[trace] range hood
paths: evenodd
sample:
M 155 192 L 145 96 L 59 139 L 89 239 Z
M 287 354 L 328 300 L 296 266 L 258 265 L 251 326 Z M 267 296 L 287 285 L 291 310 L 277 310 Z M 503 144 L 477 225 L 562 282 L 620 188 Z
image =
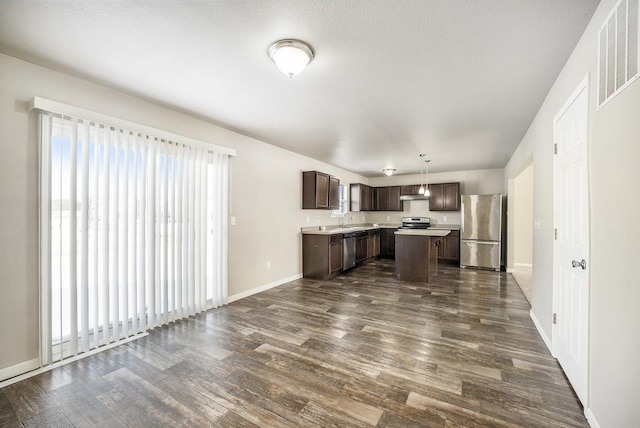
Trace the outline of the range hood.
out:
M 429 200 L 430 196 L 428 195 L 414 194 L 410 194 L 408 195 L 404 195 L 400 196 L 400 200 L 403 201 L 422 200 Z

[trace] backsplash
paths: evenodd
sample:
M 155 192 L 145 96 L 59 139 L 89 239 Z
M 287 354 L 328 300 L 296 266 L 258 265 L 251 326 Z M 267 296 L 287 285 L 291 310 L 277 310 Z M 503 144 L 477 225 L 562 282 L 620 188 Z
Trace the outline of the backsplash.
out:
M 401 223 L 403 217 L 430 217 L 432 224 L 452 224 L 459 225 L 461 222 L 461 215 L 460 211 L 443 212 L 439 211 L 433 212 L 429 211 L 429 201 L 424 200 L 404 201 L 404 212 L 368 212 L 366 217 L 368 222 L 373 223 Z M 360 213 L 352 213 L 355 214 L 362 214 Z

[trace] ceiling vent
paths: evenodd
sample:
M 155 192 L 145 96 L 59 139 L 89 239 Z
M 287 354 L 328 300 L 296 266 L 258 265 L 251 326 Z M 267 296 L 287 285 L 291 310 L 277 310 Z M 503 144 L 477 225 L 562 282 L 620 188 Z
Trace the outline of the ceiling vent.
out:
M 638 54 L 639 48 L 639 0 L 620 0 L 616 5 L 599 31 L 599 57 L 598 98 L 598 109 L 604 106 L 607 102 L 637 79 L 639 75 L 639 58 Z

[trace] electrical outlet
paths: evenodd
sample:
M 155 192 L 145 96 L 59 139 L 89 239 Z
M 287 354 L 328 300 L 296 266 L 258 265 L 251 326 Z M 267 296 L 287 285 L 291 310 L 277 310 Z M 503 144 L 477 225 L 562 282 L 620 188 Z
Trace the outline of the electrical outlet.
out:
M 319 222 L 320 221 L 320 217 L 318 215 L 316 218 L 316 222 Z
M 308 216 L 306 216 L 306 223 L 309 223 L 310 221 L 310 217 Z
M 390 220 L 390 216 L 387 216 L 386 219 L 388 222 Z
M 443 216 L 443 221 L 446 222 L 447 222 L 448 217 L 446 216 L 447 215 Z
M 235 226 L 236 224 L 236 218 L 235 216 L 231 216 L 230 218 L 230 222 L 231 226 Z
M 269 270 L 271 269 L 271 263 L 272 262 L 268 261 L 266 263 L 266 269 Z

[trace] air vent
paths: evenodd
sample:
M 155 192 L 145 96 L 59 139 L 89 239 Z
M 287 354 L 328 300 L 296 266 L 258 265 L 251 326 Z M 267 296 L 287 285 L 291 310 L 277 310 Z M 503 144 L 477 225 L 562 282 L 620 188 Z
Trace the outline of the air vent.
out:
M 639 0 L 620 0 L 610 14 L 599 32 L 599 69 L 598 108 L 602 107 L 611 99 L 638 78 L 639 42 Z

